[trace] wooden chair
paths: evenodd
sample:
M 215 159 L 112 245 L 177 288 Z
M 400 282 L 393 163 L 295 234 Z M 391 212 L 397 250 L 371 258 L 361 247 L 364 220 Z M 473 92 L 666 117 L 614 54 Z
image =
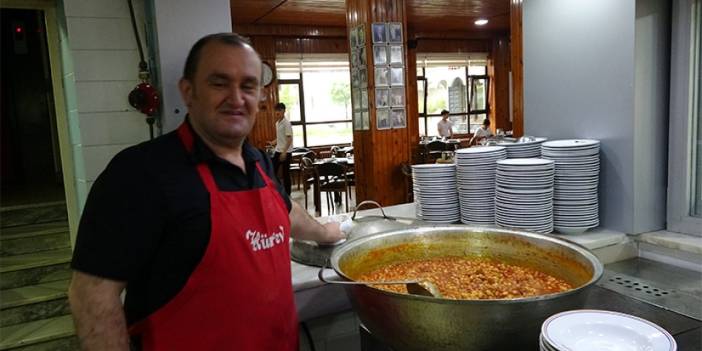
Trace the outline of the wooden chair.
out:
M 315 165 L 318 178 L 318 188 L 320 192 L 326 192 L 327 205 L 329 213 L 334 209 L 334 198 L 329 194 L 340 193 L 344 192 L 346 201 L 346 212 L 349 212 L 349 204 L 348 181 L 346 175 L 346 167 L 340 164 L 333 162 L 328 162 Z
M 313 159 L 303 156 L 301 159 L 300 166 L 301 170 L 300 172 L 302 180 L 303 189 L 305 201 L 305 209 L 308 209 L 308 191 L 317 180 L 318 178 L 315 165 Z M 316 187 L 317 191 L 320 187 Z
M 302 162 L 304 157 L 310 158 L 313 162 L 316 158 L 316 154 L 314 151 L 308 150 L 305 154 L 300 157 L 298 163 L 291 163 L 290 169 L 291 173 L 291 177 L 293 177 L 293 174 L 296 175 L 297 183 L 297 187 L 299 191 L 302 184 L 303 179 L 302 170 Z M 302 151 L 302 148 L 299 149 Z

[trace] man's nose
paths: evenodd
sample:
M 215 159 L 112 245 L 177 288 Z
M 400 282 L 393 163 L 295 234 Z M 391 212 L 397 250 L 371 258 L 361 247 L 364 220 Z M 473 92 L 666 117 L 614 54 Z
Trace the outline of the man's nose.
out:
M 239 87 L 235 86 L 230 90 L 229 98 L 228 99 L 232 105 L 237 106 L 242 106 L 244 103 L 244 96 L 242 91 Z

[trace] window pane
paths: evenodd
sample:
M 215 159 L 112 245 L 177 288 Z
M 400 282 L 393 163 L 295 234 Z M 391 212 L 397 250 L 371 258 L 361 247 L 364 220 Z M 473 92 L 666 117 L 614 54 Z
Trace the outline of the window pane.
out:
M 420 117 L 419 120 L 419 135 L 422 136 L 426 136 L 425 119 L 424 117 Z
M 350 81 L 350 74 L 348 69 L 329 69 L 331 70 L 303 72 L 303 85 L 305 101 L 305 114 L 306 122 L 317 122 L 333 120 L 351 120 L 352 113 Z M 349 138 L 351 137 L 349 128 Z M 308 127 L 308 134 L 310 130 Z
M 347 144 L 351 143 L 353 139 L 351 123 L 330 123 L 324 124 L 307 125 L 307 134 L 308 146 L 332 145 Z
M 477 114 L 473 115 L 470 115 L 470 133 L 474 133 L 476 129 L 480 127 L 481 126 L 483 121 L 488 116 L 485 114 Z
M 296 122 L 301 121 L 300 97 L 299 96 L 299 84 L 279 84 L 278 89 L 279 101 L 286 105 L 286 111 L 291 122 Z
M 278 69 L 277 74 L 278 79 L 300 79 L 300 76 L 298 71 L 292 72 L 288 72 L 279 70 Z
M 475 111 L 486 110 L 487 92 L 487 86 L 486 79 L 482 78 L 472 78 L 471 81 L 471 111 Z
M 294 125 L 292 126 L 293 132 L 293 146 L 296 147 L 304 147 L 303 129 L 302 125 Z
M 467 112 L 467 92 L 465 78 L 465 67 L 453 67 L 447 66 L 445 67 L 436 67 L 426 68 L 425 74 L 428 81 L 427 106 L 427 114 L 440 114 L 441 110 L 447 109 L 452 113 L 456 113 Z
M 469 75 L 486 75 L 487 73 L 487 67 L 485 66 L 478 66 L 470 65 L 468 69 Z
M 418 113 L 422 114 L 423 112 L 424 114 L 424 93 L 425 95 L 424 88 L 424 82 L 423 80 L 419 80 L 417 81 L 418 101 Z
M 460 116 L 450 116 L 450 120 L 452 121 L 453 125 L 452 129 L 454 134 L 467 134 L 468 132 L 468 116 L 466 115 L 462 115 Z
M 439 135 L 438 130 L 438 126 L 437 128 L 438 123 L 442 118 L 441 116 L 437 116 L 435 117 L 428 117 L 428 126 L 427 124 L 428 131 L 428 135 L 431 136 L 437 136 Z

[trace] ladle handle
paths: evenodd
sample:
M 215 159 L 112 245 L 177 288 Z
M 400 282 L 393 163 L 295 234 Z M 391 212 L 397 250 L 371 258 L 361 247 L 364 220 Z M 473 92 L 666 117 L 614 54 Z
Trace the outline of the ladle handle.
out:
M 364 200 L 355 207 L 351 220 L 354 220 L 356 216 L 357 212 L 363 205 L 368 204 L 372 204 L 379 208 L 383 217 L 386 219 L 391 220 L 395 220 L 395 218 L 386 215 L 384 211 L 382 206 L 377 202 L 372 200 Z
M 419 283 L 415 280 L 403 281 L 374 282 L 352 281 L 340 281 L 328 280 L 322 276 L 325 269 L 327 269 L 327 261 L 324 262 L 318 272 L 318 279 L 323 282 L 329 284 L 355 285 L 389 285 L 404 284 L 408 284 Z

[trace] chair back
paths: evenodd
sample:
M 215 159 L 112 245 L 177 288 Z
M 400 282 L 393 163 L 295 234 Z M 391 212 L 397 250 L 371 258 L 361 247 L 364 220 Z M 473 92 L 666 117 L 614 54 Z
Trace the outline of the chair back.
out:
M 304 158 L 308 158 L 313 161 L 317 158 L 316 153 L 313 151 L 308 151 L 301 157 Z
M 427 143 L 426 146 L 427 150 L 432 151 L 445 151 L 446 149 L 446 143 L 442 141 L 438 140 L 437 140 Z
M 320 177 L 329 177 L 327 178 L 335 177 L 346 178 L 346 168 L 342 165 L 335 162 L 324 162 L 326 163 L 317 164 L 316 167 L 317 172 Z

